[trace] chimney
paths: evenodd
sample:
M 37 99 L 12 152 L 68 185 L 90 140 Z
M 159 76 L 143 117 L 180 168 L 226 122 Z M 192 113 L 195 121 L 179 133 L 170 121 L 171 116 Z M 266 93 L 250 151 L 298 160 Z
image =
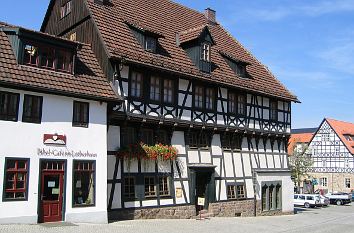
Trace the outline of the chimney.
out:
M 210 23 L 216 23 L 216 11 L 210 8 L 207 8 L 205 11 L 205 16 Z

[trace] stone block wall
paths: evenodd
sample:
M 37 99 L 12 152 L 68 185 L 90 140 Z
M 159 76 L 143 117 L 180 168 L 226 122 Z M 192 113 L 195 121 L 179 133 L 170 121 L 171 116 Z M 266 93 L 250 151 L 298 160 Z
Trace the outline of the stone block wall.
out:
M 147 219 L 190 219 L 196 216 L 196 210 L 194 205 L 188 205 L 184 206 L 161 207 L 156 207 L 137 209 L 129 209 L 115 210 L 108 212 L 109 220 L 124 220 Z
M 354 189 L 354 174 L 352 173 L 312 173 L 308 174 L 310 177 L 315 178 L 319 181 L 320 178 L 322 178 L 326 177 L 328 182 L 327 187 L 320 186 L 319 184 L 314 186 L 314 190 L 321 189 L 327 189 L 329 193 L 330 192 L 351 192 L 352 189 Z M 349 178 L 351 187 L 346 189 L 345 184 L 345 178 Z

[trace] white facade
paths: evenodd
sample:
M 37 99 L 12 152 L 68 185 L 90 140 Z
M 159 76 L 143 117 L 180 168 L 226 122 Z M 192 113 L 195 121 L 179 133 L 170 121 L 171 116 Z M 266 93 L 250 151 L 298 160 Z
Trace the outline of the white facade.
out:
M 27 200 L 15 201 L 6 201 L 4 198 L 0 199 L 0 223 L 37 223 L 39 218 L 40 182 L 40 162 L 44 160 L 62 160 L 65 162 L 63 215 L 63 221 L 76 222 L 84 222 L 107 223 L 106 197 L 106 193 L 101 191 L 107 189 L 107 161 L 106 157 L 107 151 L 106 114 L 107 104 L 105 103 L 54 95 L 36 93 L 9 89 L 0 87 L 0 91 L 5 91 L 20 94 L 20 99 L 18 117 L 18 122 L 6 121 L 0 121 L 0 128 L 2 133 L 0 135 L 1 144 L 0 151 L 0 187 L 4 187 L 4 170 L 6 158 L 24 158 L 29 160 Z M 73 160 L 95 161 L 95 205 L 91 207 L 73 207 Z M 41 124 L 24 123 L 21 121 L 22 117 L 24 94 L 29 94 L 43 97 L 43 101 L 42 120 Z M 89 103 L 89 123 L 88 128 L 72 127 L 73 111 L 73 101 L 75 100 Z M 48 145 L 43 144 L 43 134 L 55 134 L 66 135 L 67 141 L 66 146 Z M 51 151 L 53 154 L 38 153 L 42 150 L 47 152 Z M 4 188 L 1 188 L 0 195 L 3 197 Z M 64 156 L 64 152 L 69 152 Z

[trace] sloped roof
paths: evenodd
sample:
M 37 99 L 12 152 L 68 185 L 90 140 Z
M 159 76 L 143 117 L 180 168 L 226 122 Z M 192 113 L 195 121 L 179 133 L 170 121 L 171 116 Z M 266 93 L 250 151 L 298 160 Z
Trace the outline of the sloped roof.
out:
M 123 57 L 128 61 L 172 71 L 193 77 L 223 84 L 237 88 L 267 95 L 293 101 L 298 101 L 297 97 L 288 90 L 276 79 L 272 73 L 253 56 L 219 24 L 210 24 L 203 14 L 168 0 L 111 0 L 111 4 L 107 6 L 97 4 L 92 1 L 88 0 L 87 4 L 95 22 L 104 41 L 106 47 L 111 58 L 119 58 Z M 211 74 L 207 74 L 200 71 L 192 62 L 185 51 L 177 45 L 176 40 L 177 33 L 201 28 L 208 24 L 208 28 L 216 44 L 212 48 L 212 62 L 218 67 L 213 70 Z M 156 31 L 165 36 L 158 41 L 169 56 L 165 56 L 144 51 L 125 22 L 128 20 L 134 22 L 143 28 L 148 28 L 152 31 Z M 237 76 L 218 51 L 225 51 L 233 57 L 251 64 L 246 69 L 252 78 L 246 79 Z M 195 36 L 193 32 L 189 36 Z M 199 30 L 193 31 L 198 34 Z
M 18 64 L 10 43 L 8 36 L 1 30 L 4 27 L 16 27 L 0 21 L 0 85 L 9 86 L 9 87 L 29 89 L 41 92 L 48 92 L 62 95 L 75 96 L 90 99 L 108 101 L 118 101 L 122 99 L 115 93 L 105 77 L 89 45 L 83 44 L 81 48 L 77 53 L 75 67 L 75 75 L 59 72 Z M 44 35 L 43 33 L 39 33 L 40 35 Z
M 349 140 L 345 138 L 345 135 L 350 135 L 354 136 L 354 123 L 352 123 L 336 120 L 327 118 L 325 119 L 337 134 L 349 151 L 350 153 L 354 155 L 354 140 Z
M 293 153 L 293 150 L 296 144 L 299 143 L 308 144 L 311 140 L 315 132 L 314 130 L 314 132 L 298 133 L 292 133 L 290 139 L 289 138 L 288 149 L 288 153 L 291 154 Z

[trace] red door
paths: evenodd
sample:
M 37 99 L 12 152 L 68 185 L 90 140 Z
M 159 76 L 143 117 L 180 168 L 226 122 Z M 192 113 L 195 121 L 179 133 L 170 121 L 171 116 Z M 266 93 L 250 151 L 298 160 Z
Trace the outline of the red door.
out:
M 64 175 L 64 162 L 54 161 L 46 161 L 42 163 L 41 184 L 41 201 L 40 205 L 41 207 L 40 214 L 41 212 L 40 222 L 55 222 L 63 220 L 62 212 L 63 204 L 63 197 Z

